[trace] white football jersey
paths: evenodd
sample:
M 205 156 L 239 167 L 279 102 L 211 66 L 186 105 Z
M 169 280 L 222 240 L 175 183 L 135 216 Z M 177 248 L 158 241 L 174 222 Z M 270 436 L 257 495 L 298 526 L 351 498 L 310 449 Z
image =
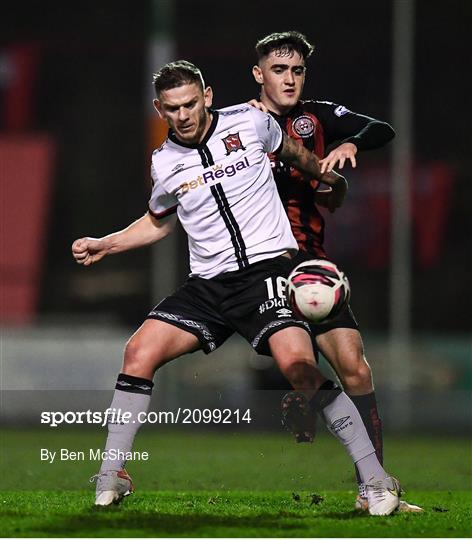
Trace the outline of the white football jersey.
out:
M 272 117 L 246 104 L 241 104 L 212 112 L 213 118 L 209 129 L 201 143 L 191 145 L 179 141 L 172 132 L 162 146 L 153 152 L 151 172 L 153 185 L 149 206 L 150 212 L 158 219 L 175 212 L 188 235 L 191 274 L 209 278 L 221 273 L 245 268 L 258 261 L 278 256 L 287 251 L 293 254 L 297 252 L 298 247 L 278 194 L 267 153 L 275 152 L 282 144 L 282 130 Z

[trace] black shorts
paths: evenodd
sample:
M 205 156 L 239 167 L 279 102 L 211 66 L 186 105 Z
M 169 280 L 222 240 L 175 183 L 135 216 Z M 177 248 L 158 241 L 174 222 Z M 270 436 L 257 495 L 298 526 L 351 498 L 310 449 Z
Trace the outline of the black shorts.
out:
M 176 326 L 193 334 L 199 339 L 202 349 L 208 354 L 217 348 L 231 335 L 236 332 L 243 336 L 259 354 L 270 355 L 268 338 L 279 330 L 292 326 L 301 327 L 310 333 L 309 325 L 297 317 L 288 306 L 285 295 L 286 278 L 292 266 L 292 261 L 286 257 L 281 256 L 252 264 L 246 269 L 224 273 L 210 279 L 191 277 L 173 294 L 162 301 L 149 313 L 148 318 L 160 320 Z
M 341 311 L 337 317 L 325 323 L 316 324 L 310 323 L 310 327 L 313 338 L 336 328 L 346 328 L 358 330 L 360 329 L 349 304 L 347 304 L 345 308 Z M 317 258 L 301 250 L 300 250 L 292 260 L 291 269 L 295 268 L 300 263 Z

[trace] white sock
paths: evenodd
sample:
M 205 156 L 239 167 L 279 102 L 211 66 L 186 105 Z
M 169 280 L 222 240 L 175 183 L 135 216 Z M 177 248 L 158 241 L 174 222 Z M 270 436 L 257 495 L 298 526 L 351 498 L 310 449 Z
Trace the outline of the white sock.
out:
M 387 474 L 378 460 L 377 455 L 374 453 L 360 459 L 356 464 L 357 469 L 361 478 L 361 481 L 365 484 L 372 480 L 383 480 L 387 475 Z
M 102 463 L 100 472 L 112 470 L 120 470 L 125 467 L 126 461 L 120 454 L 114 459 L 108 455 L 112 449 L 116 455 L 118 453 L 123 454 L 131 451 L 135 436 L 142 423 L 138 419 L 139 413 L 144 413 L 148 411 L 151 399 L 151 394 L 153 385 L 152 381 L 124 374 L 119 374 L 112 402 L 110 406 L 111 412 L 109 417 L 112 421 L 108 423 L 108 435 L 105 448 L 108 457 Z M 129 420 L 125 423 L 116 423 L 118 411 L 121 417 L 124 413 L 131 413 Z
M 372 479 L 384 479 L 387 475 L 377 458 L 374 448 L 358 410 L 350 398 L 338 387 L 333 382 L 328 380 L 320 388 L 310 402 L 323 416 L 329 431 L 343 444 L 357 467 L 361 478 L 364 483 Z

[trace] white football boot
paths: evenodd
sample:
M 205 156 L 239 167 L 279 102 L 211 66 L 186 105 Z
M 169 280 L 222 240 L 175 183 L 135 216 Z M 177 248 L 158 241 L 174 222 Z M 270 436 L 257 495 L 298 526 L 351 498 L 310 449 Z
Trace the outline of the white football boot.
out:
M 400 501 L 401 488 L 399 482 L 394 478 L 389 476 L 381 480 L 375 480 L 372 478 L 365 486 L 365 491 L 368 503 L 368 511 L 370 515 L 389 515 L 398 508 Z
M 420 513 L 424 511 L 422 507 L 412 504 L 402 500 L 400 500 L 399 505 L 397 509 L 397 512 L 402 513 Z
M 369 505 L 366 493 L 366 488 L 364 482 L 358 485 L 359 492 L 356 498 L 355 505 L 355 510 L 362 512 L 367 512 L 369 509 Z M 399 505 L 396 512 L 403 513 L 420 513 L 424 511 L 422 507 L 412 504 L 400 499 Z
M 96 493 L 95 506 L 107 506 L 113 503 L 118 504 L 124 497 L 129 495 L 134 492 L 134 487 L 131 478 L 124 469 L 117 471 L 106 471 L 93 476 L 90 478 L 90 482 L 96 481 Z
M 359 485 L 358 483 L 358 488 L 359 492 L 356 498 L 355 505 L 355 510 L 362 512 L 364 512 L 368 511 L 368 501 L 366 493 L 366 487 L 364 483 L 360 483 Z

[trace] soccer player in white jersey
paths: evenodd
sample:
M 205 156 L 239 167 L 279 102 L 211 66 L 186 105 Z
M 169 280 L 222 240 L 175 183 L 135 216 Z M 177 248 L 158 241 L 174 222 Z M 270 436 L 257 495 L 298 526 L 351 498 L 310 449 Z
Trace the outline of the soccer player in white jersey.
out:
M 154 307 L 143 324 L 127 342 L 122 371 L 118 376 L 111 408 L 129 413 L 129 423 L 109 423 L 106 451 L 118 459 L 105 459 L 96 478 L 96 505 L 105 506 L 118 501 L 133 491 L 131 479 L 124 469 L 126 453 L 130 451 L 140 424 L 138 420 L 148 410 L 156 369 L 181 355 L 201 349 L 208 353 L 216 349 L 235 331 L 247 339 L 256 351 L 272 355 L 282 372 L 294 388 L 304 393 L 316 410 L 322 414 L 332 434 L 344 445 L 366 483 L 373 487 L 369 493 L 369 512 L 374 515 L 390 514 L 398 505 L 400 488 L 397 481 L 386 473 L 380 464 L 357 409 L 339 387 L 322 376 L 316 367 L 308 325 L 295 317 L 287 304 L 282 286 L 298 248 L 275 186 L 267 153 L 275 152 L 309 176 L 331 186 L 330 205 L 334 208 L 342 202 L 346 189 L 346 181 L 334 172 L 321 174 L 317 158 L 284 134 L 272 117 L 245 104 L 212 111 L 212 89 L 205 86 L 199 69 L 184 60 L 165 65 L 154 77 L 156 94 L 155 107 L 171 128 L 167 141 L 153 153 L 151 173 L 154 183 L 147 213 L 124 230 L 97 239 L 88 237 L 76 240 L 71 247 L 77 263 L 89 266 L 106 256 L 158 242 L 172 231 L 176 213 L 188 236 L 191 274 L 182 287 Z M 271 294 L 277 296 L 278 303 L 265 304 Z

